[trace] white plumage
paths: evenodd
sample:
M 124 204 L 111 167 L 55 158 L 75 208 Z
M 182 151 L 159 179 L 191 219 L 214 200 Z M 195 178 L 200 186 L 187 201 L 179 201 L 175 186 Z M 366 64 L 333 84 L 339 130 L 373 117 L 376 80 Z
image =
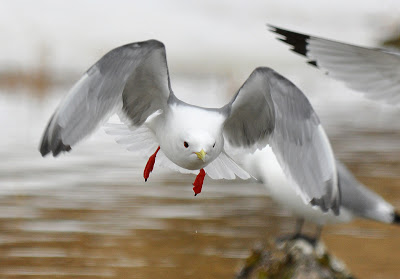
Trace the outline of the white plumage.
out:
M 330 212 L 322 212 L 308 204 L 305 204 L 300 196 L 296 192 L 296 188 L 283 171 L 270 147 L 267 147 L 262 150 L 246 156 L 245 163 L 245 169 L 256 178 L 265 186 L 270 197 L 281 206 L 289 210 L 297 218 L 311 222 L 319 226 L 330 224 L 349 222 L 356 217 L 369 219 L 386 223 L 398 223 L 399 219 L 392 205 L 387 202 L 381 197 L 360 183 L 341 162 L 336 161 L 342 199 L 339 215 L 335 215 Z
M 226 152 L 225 143 L 234 149 L 245 150 L 253 150 L 271 145 L 285 172 L 294 183 L 306 203 L 311 202 L 325 211 L 331 209 L 337 214 L 339 209 L 340 199 L 333 154 L 329 142 L 320 126 L 319 119 L 304 94 L 293 84 L 285 78 L 269 68 L 256 68 L 230 102 L 221 108 L 204 108 L 183 102 L 176 97 L 171 88 L 164 45 L 160 41 L 152 40 L 125 45 L 112 50 L 95 63 L 75 85 L 53 114 L 43 135 L 40 151 L 43 156 L 51 152 L 55 157 L 61 152 L 70 150 L 72 146 L 90 134 L 116 112 L 127 127 L 111 127 L 108 132 L 119 135 L 117 142 L 127 145 L 129 150 L 136 151 L 150 157 L 143 174 L 146 181 L 157 160 L 172 168 L 185 172 L 201 170 L 194 183 L 195 194 L 200 192 L 206 171 L 214 179 L 233 179 L 237 176 L 245 179 L 251 177 L 235 163 Z

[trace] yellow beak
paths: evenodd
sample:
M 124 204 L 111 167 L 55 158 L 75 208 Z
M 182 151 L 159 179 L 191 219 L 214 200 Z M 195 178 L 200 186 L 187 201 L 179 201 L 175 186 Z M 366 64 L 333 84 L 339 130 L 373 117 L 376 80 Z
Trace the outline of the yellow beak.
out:
M 195 152 L 195 153 L 199 159 L 201 159 L 204 163 L 205 161 L 205 159 L 206 153 L 203 149 L 199 152 Z

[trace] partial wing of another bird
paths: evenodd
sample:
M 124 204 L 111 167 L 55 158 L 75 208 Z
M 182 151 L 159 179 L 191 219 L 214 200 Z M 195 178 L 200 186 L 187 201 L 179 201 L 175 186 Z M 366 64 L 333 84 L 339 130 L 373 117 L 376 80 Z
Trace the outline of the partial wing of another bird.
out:
M 113 113 L 119 113 L 121 117 L 129 121 L 129 125 L 138 126 L 144 123 L 148 116 L 166 105 L 170 92 L 170 84 L 164 46 L 160 41 L 151 40 L 143 42 L 134 43 L 122 46 L 112 50 L 102 57 L 97 63 L 92 66 L 74 86 L 52 116 L 44 133 L 40 147 L 40 151 L 43 156 L 51 152 L 56 156 L 63 151 L 69 151 L 72 146 L 90 134 L 110 117 Z
M 361 47 L 294 32 L 271 25 L 268 25 L 271 31 L 281 36 L 280 40 L 292 46 L 291 50 L 308 58 L 310 64 L 322 69 L 327 72 L 329 76 L 342 81 L 350 88 L 364 93 L 367 98 L 386 101 L 387 103 L 394 104 L 400 103 L 400 53 L 391 52 L 386 50 Z
M 269 142 L 283 170 L 296 184 L 298 192 L 305 201 L 320 206 L 322 210 L 326 211 L 331 208 L 338 215 L 340 203 L 340 193 L 337 181 L 337 174 L 332 149 L 318 118 L 305 95 L 293 84 L 288 80 L 271 69 L 267 68 L 256 68 L 229 104 L 222 109 L 228 116 L 225 122 L 224 131 L 224 137 L 232 147 L 251 149 L 264 147 Z

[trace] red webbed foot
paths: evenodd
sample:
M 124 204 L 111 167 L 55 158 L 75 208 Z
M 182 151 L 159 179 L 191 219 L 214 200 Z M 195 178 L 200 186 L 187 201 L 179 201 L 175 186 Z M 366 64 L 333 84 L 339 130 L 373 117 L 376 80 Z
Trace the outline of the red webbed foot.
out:
M 201 169 L 198 175 L 197 175 L 195 180 L 193 184 L 194 185 L 193 190 L 195 194 L 196 197 L 197 195 L 197 194 L 201 193 L 202 188 L 204 179 L 206 173 L 205 173 L 204 169 Z
M 158 147 L 154 154 L 150 156 L 148 161 L 145 167 L 143 175 L 146 182 L 149 177 L 150 173 L 154 170 L 153 169 L 155 162 L 156 156 L 158 152 L 160 149 L 160 147 Z

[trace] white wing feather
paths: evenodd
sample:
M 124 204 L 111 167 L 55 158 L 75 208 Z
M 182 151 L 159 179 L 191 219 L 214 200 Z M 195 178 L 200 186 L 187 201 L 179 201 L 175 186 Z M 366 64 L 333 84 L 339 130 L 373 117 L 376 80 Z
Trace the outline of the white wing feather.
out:
M 242 179 L 249 179 L 251 176 L 231 159 L 225 152 L 221 152 L 221 154 L 212 162 L 204 168 L 208 176 L 214 179 L 235 179 L 236 176 Z

